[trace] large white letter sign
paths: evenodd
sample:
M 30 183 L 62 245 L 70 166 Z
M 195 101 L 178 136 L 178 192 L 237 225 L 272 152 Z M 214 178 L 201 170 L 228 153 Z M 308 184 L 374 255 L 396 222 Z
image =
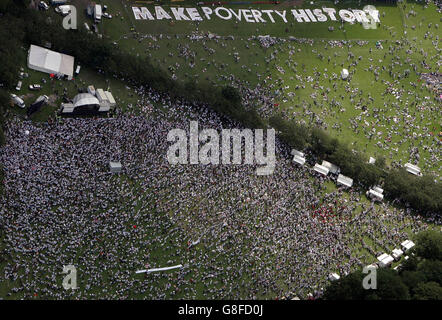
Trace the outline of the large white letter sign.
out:
M 205 15 L 208 20 L 212 19 L 211 18 L 210 16 L 213 12 L 211 8 L 207 7 L 201 7 L 201 8 Z
M 172 19 L 170 15 L 160 6 L 155 6 L 155 10 L 156 18 L 157 20 L 168 19 Z
M 344 9 L 339 11 L 339 15 L 341 18 L 343 20 L 347 22 L 354 22 L 355 18 L 354 14 L 350 11 Z
M 220 18 L 224 20 L 230 20 L 232 17 L 232 13 L 227 9 L 223 7 L 217 7 L 214 11 L 216 15 Z M 220 13 L 221 9 L 222 10 L 228 14 L 227 16 L 222 16 Z
M 201 21 L 203 20 L 200 15 L 196 8 L 187 8 L 186 10 L 188 14 L 192 21 Z
M 323 11 L 328 14 L 331 20 L 333 21 L 337 21 L 336 17 L 335 16 L 336 10 L 333 8 L 323 8 Z
M 275 23 L 275 21 L 272 15 L 270 14 L 274 11 L 272 10 L 262 10 L 262 12 L 267 14 L 269 18 L 272 23 Z
M 255 19 L 254 21 L 253 16 L 250 11 L 251 10 L 245 9 L 242 10 L 242 11 L 246 22 L 253 23 L 255 22 Z
M 366 13 L 362 10 L 352 10 L 357 21 L 357 22 L 364 23 L 368 23 L 369 21 L 366 16 Z
M 255 9 L 251 9 L 251 12 L 253 16 L 256 21 L 257 22 L 261 22 L 265 23 L 266 21 L 262 18 L 262 14 L 261 11 Z
M 305 11 L 312 22 L 317 22 L 317 21 L 315 17 L 311 11 L 310 9 L 306 9 Z
M 291 11 L 295 19 L 299 22 L 303 22 L 303 19 L 306 22 L 310 22 L 310 20 L 307 15 L 303 9 L 299 9 L 299 14 L 298 11 L 296 9 L 292 9 Z
M 277 10 L 275 10 L 276 14 L 277 14 L 283 19 L 284 23 L 287 23 L 286 14 L 286 10 L 285 10 L 281 13 Z
M 317 19 L 319 22 L 323 22 L 327 21 L 327 17 L 322 13 L 321 9 L 314 9 L 313 12 L 317 18 Z
M 139 19 L 146 20 L 154 20 L 154 18 L 147 8 L 145 7 L 141 7 L 141 11 L 139 7 L 132 7 L 132 10 L 134 14 L 136 20 L 141 20 Z
M 184 8 L 178 7 L 179 8 L 171 7 L 171 11 L 177 21 L 185 20 L 187 21 L 191 19 L 185 15 L 184 12 Z

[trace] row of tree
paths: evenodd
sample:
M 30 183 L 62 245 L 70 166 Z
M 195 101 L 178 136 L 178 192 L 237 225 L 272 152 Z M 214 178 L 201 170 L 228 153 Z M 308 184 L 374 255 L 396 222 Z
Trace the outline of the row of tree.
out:
M 117 76 L 134 85 L 150 87 L 173 98 L 209 106 L 221 115 L 239 122 L 247 128 L 264 128 L 270 125 L 277 130 L 280 138 L 291 147 L 301 150 L 310 150 L 319 158 L 328 160 L 340 166 L 342 174 L 353 178 L 360 187 L 367 188 L 384 181 L 385 196 L 392 200 L 397 199 L 421 212 L 440 212 L 442 208 L 442 188 L 431 176 L 415 177 L 402 170 L 385 170 L 385 158 L 377 159 L 375 166 L 367 163 L 367 157 L 361 153 L 354 152 L 322 129 L 305 127 L 292 120 L 287 120 L 281 115 L 274 116 L 268 120 L 262 119 L 255 110 L 248 110 L 242 105 L 240 95 L 236 89 L 231 87 L 219 88 L 206 83 L 197 84 L 193 81 L 183 83 L 172 80 L 163 70 L 153 65 L 147 57 L 134 56 L 117 48 L 109 41 L 105 39 L 100 40 L 94 35 L 81 30 L 64 30 L 58 18 L 49 19 L 34 10 L 21 10 L 20 14 L 4 16 L 0 19 L 7 29 L 0 31 L 0 38 L 7 40 L 8 46 L 1 45 L 5 53 L 0 52 L 2 60 L 0 82 L 9 88 L 15 81 L 19 64 L 17 60 L 22 61 L 16 49 L 20 42 L 27 46 L 32 43 L 41 45 L 50 42 L 54 49 L 74 56 L 81 64 L 103 72 L 109 76 Z M 8 33 L 18 35 L 8 39 Z M 13 26 L 14 30 L 7 26 Z
M 378 269 L 376 273 L 376 289 L 363 289 L 363 280 L 367 275 L 360 271 L 354 272 L 332 283 L 326 289 L 324 293 L 324 299 L 331 300 L 406 300 L 410 299 L 417 300 L 442 300 L 442 234 L 437 231 L 426 231 L 417 235 L 416 246 L 402 267 L 399 272 L 388 268 L 382 269 Z

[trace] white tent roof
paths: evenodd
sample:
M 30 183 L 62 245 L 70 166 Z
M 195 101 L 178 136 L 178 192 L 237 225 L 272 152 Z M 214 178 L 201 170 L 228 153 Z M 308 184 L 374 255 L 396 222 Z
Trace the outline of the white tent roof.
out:
M 377 192 L 381 194 L 383 193 L 383 189 L 379 187 L 375 186 L 377 187 L 373 187 L 372 189 Z
M 401 245 L 404 251 L 407 251 L 416 245 L 410 240 L 407 240 L 403 242 L 402 241 Z
M 110 167 L 113 168 L 120 168 L 122 167 L 121 162 L 117 161 L 110 161 L 109 164 Z
M 393 262 L 394 260 L 394 259 L 391 255 L 386 255 L 380 262 L 382 267 L 383 266 L 387 266 Z
M 383 200 L 383 198 L 384 196 L 380 193 L 372 189 L 371 188 L 368 192 L 369 196 L 372 197 L 378 198 L 379 200 Z
M 398 258 L 403 255 L 403 251 L 399 249 L 393 249 L 392 251 L 392 255 L 395 259 Z
M 350 178 L 341 174 L 338 175 L 337 183 L 344 185 L 348 187 L 351 187 L 353 183 L 353 179 Z
M 72 113 L 74 111 L 74 107 L 72 103 L 62 103 L 61 105 L 62 109 L 62 113 Z
M 111 106 L 113 106 L 117 103 L 116 102 L 111 92 L 107 91 L 104 92 L 106 96 L 108 101 L 110 102 Z
M 332 281 L 339 280 L 340 278 L 340 276 L 336 273 L 331 273 L 329 276 L 329 280 Z
M 295 149 L 292 149 L 291 154 L 295 156 L 297 155 L 298 156 L 303 158 L 304 157 L 304 153 L 299 151 Z
M 45 48 L 34 45 L 31 45 L 28 55 L 28 68 L 47 73 L 61 74 L 66 75 L 72 77 L 74 69 L 74 57 L 56 52 Z
M 100 102 L 105 101 L 109 100 L 108 99 L 103 89 L 99 88 L 97 89 L 96 90 L 96 96 Z
M 328 175 L 329 171 L 329 169 L 323 166 L 318 164 L 319 163 L 316 163 L 313 169 L 317 172 L 323 175 Z
M 376 159 L 372 157 L 370 157 L 369 160 L 369 164 L 374 164 L 376 161 Z
M 323 166 L 329 169 L 330 172 L 334 174 L 338 173 L 340 171 L 339 167 L 327 161 L 323 160 L 322 162 L 322 166 Z
M 342 69 L 341 73 L 341 77 L 344 79 L 346 79 L 348 77 L 349 73 L 350 72 L 346 69 Z
M 421 175 L 421 171 L 419 167 L 409 163 L 406 163 L 404 166 L 407 172 L 411 173 L 415 175 Z
M 306 161 L 305 158 L 301 157 L 297 155 L 295 155 L 293 159 L 293 161 L 301 165 L 304 165 L 305 161 Z
M 384 260 L 388 255 L 387 253 L 384 253 L 376 258 L 378 259 L 376 260 L 380 261 Z
M 89 93 L 80 93 L 74 97 L 73 102 L 74 107 L 76 107 L 86 105 L 98 105 L 99 103 L 98 99 L 91 94 Z

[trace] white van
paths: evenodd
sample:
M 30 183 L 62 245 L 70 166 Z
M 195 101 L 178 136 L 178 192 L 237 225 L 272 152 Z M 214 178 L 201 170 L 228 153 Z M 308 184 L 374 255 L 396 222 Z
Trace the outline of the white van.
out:
M 21 90 L 22 85 L 22 81 L 19 81 L 16 87 L 16 90 L 19 91 Z
M 25 109 L 25 104 L 23 100 L 21 98 L 14 94 L 11 94 L 11 98 L 13 99 L 15 105 L 16 105 L 23 109 L 24 107 Z

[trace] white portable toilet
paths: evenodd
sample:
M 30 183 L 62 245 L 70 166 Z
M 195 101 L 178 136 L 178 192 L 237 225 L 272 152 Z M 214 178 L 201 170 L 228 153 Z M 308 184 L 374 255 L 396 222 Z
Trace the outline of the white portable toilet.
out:
M 111 161 L 109 162 L 110 172 L 113 173 L 117 173 L 121 172 L 122 168 L 122 166 L 120 162 L 118 161 Z

